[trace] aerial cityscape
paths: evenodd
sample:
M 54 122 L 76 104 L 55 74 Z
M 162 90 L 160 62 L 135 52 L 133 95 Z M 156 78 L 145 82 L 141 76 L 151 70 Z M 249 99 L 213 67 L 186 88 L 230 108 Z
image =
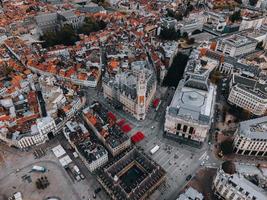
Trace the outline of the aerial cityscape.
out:
M 0 0 L 0 200 L 221 200 L 267 200 L 267 0 Z

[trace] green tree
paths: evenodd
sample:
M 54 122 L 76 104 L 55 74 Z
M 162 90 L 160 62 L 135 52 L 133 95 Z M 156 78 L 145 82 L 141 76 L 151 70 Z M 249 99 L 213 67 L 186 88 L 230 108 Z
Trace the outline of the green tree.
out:
M 180 13 L 179 13 L 175 15 L 175 19 L 178 21 L 184 20 L 183 19 L 183 15 Z
M 233 153 L 233 140 L 227 140 L 223 141 L 220 145 L 220 148 L 223 153 L 223 155 L 229 155 Z
M 13 71 L 11 67 L 10 67 L 6 64 L 2 65 L 0 67 L 0 75 L 4 77 L 8 76 L 12 71 Z
M 35 182 L 37 190 L 38 189 L 42 189 L 42 184 L 39 178 L 38 178 L 36 182 Z
M 92 24 L 85 24 L 76 31 L 80 34 L 84 34 L 89 35 L 92 31 L 93 33 L 94 25 Z
M 192 33 L 192 35 L 198 34 L 202 32 L 201 31 L 197 29 L 198 30 L 194 30 Z
M 167 17 L 171 17 L 175 18 L 175 12 L 172 10 L 171 9 L 167 9 Z
M 168 70 L 167 74 L 163 81 L 163 86 L 173 87 L 177 87 L 178 84 L 181 79 L 183 78 L 184 70 L 188 61 L 188 55 L 182 54 L 183 53 L 178 53 L 175 57 L 171 66 Z
M 40 38 L 43 42 L 44 40 L 43 47 L 50 47 L 56 45 L 62 44 L 67 45 L 73 45 L 79 39 L 74 29 L 71 25 L 67 24 L 65 25 L 64 25 L 62 29 L 58 31 L 54 32 L 48 32 L 43 35 Z
M 252 6 L 255 6 L 257 4 L 258 0 L 249 0 L 249 4 Z
M 264 49 L 263 45 L 263 41 L 262 41 L 258 43 L 256 47 L 257 48 L 263 50 Z
M 188 33 L 187 32 L 183 32 L 182 37 L 186 39 L 188 38 Z
M 215 84 L 218 85 L 218 84 L 222 77 L 220 72 L 217 70 L 215 71 L 213 71 L 210 76 L 210 81 Z
M 224 161 L 226 162 L 222 163 L 222 168 L 225 172 L 229 174 L 233 174 L 236 173 L 236 169 L 235 164 L 231 161 Z
M 241 14 L 241 10 L 237 10 L 239 11 L 234 12 L 229 18 L 231 22 L 233 22 L 238 21 L 242 19 Z
M 106 28 L 106 24 L 107 25 L 103 20 L 100 20 L 98 23 L 99 27 L 101 30 Z
M 242 4 L 242 0 L 236 0 L 234 1 L 238 3 L 238 4 Z
M 195 40 L 195 38 L 190 38 L 187 40 L 187 44 L 190 45 L 194 44 Z
M 179 12 L 176 12 L 170 9 L 167 9 L 167 13 L 166 16 L 169 17 L 175 18 L 178 22 L 179 21 L 183 20 L 183 14 Z
M 78 37 L 76 33 L 75 32 L 74 28 L 70 25 L 65 25 L 58 33 L 56 39 L 56 43 L 59 44 L 70 45 L 74 45 L 76 41 L 78 41 L 79 38 Z
M 82 26 L 76 30 L 71 25 L 67 24 L 63 26 L 60 30 L 53 32 L 48 32 L 46 33 L 42 36 L 40 38 L 43 42 L 42 46 L 45 47 L 50 47 L 52 46 L 61 44 L 69 46 L 70 45 L 74 45 L 79 39 L 78 33 L 79 34 L 84 34 L 89 35 L 90 33 L 98 31 L 103 29 L 106 28 L 106 24 L 103 20 L 97 21 L 89 17 L 86 17 Z
M 188 2 L 187 7 L 188 12 L 189 12 L 193 11 L 194 7 L 193 6 L 190 2 Z
M 93 32 L 97 32 L 98 31 L 106 28 L 106 24 L 103 20 L 97 21 L 96 21 L 93 19 L 89 17 L 86 17 L 84 23 L 82 27 L 81 27 L 77 30 L 78 34 L 84 34 L 88 35 Z
M 104 0 L 92 0 L 93 3 L 100 4 L 101 3 L 102 4 L 106 1 Z
M 44 46 L 42 47 L 49 47 L 55 45 L 56 36 L 55 32 L 48 32 L 46 33 L 39 38 L 41 39 L 39 40 L 44 41 L 42 45 Z
M 173 28 L 168 29 L 168 28 L 163 27 L 160 32 L 160 38 L 166 40 L 178 40 L 180 37 L 180 30 L 177 31 Z

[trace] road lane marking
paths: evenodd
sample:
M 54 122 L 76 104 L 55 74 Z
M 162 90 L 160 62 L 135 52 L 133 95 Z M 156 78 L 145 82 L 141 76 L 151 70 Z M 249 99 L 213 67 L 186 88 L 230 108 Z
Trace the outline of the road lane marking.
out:
M 178 167 L 170 173 L 171 177 L 174 175 L 175 175 L 175 173 L 181 168 L 179 166 L 175 166 Z
M 164 162 L 162 165 L 162 166 L 167 165 L 165 164 L 171 160 L 175 162 L 176 158 L 175 160 L 174 155 L 177 153 L 172 151 L 169 155 L 166 151 L 167 157 L 169 157 L 169 159 L 167 161 L 163 160 Z M 162 158 L 159 160 L 162 161 Z
M 203 160 L 205 157 L 207 153 L 207 151 L 205 151 L 199 159 L 199 160 Z
M 158 161 L 158 159 L 160 156 L 161 154 L 162 156 L 162 152 L 164 154 L 165 153 L 163 149 L 161 149 L 161 151 L 156 152 L 153 156 L 152 154 L 152 158 L 156 161 Z
M 164 157 L 162 156 L 158 161 L 158 163 L 163 163 L 161 162 L 166 160 L 165 159 L 169 157 L 170 158 L 169 161 L 171 158 L 170 159 L 171 155 L 166 152 L 165 151 L 166 155 Z
M 149 146 L 150 144 L 154 144 L 152 143 L 159 138 L 156 137 L 154 137 L 146 143 L 146 146 Z

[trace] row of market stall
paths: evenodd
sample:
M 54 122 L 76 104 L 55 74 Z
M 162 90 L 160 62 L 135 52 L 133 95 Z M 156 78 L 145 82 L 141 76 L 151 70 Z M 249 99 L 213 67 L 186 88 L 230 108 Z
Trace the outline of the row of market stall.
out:
M 119 127 L 120 127 L 121 131 L 122 131 L 126 134 L 130 132 L 132 129 L 132 127 L 128 124 L 124 118 L 121 119 L 116 122 Z M 143 140 L 145 136 L 144 135 L 142 132 L 139 131 L 135 133 L 131 138 L 131 140 L 134 144 L 139 142 Z M 117 120 L 115 115 L 111 112 L 109 112 L 108 115 L 108 117 L 115 121 Z

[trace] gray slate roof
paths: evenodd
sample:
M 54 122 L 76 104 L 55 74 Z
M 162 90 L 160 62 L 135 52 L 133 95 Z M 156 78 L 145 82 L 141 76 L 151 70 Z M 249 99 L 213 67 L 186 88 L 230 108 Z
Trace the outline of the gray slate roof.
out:
M 254 119 L 241 122 L 240 123 L 239 130 L 239 134 L 244 136 L 245 137 L 253 139 L 262 139 L 267 140 L 267 116 L 263 117 L 262 117 Z
M 267 98 L 267 83 L 260 83 L 258 80 L 247 78 L 238 74 L 234 74 L 232 79 L 233 85 L 237 85 L 239 87 L 245 90 L 247 90 L 251 93 L 261 98 Z

